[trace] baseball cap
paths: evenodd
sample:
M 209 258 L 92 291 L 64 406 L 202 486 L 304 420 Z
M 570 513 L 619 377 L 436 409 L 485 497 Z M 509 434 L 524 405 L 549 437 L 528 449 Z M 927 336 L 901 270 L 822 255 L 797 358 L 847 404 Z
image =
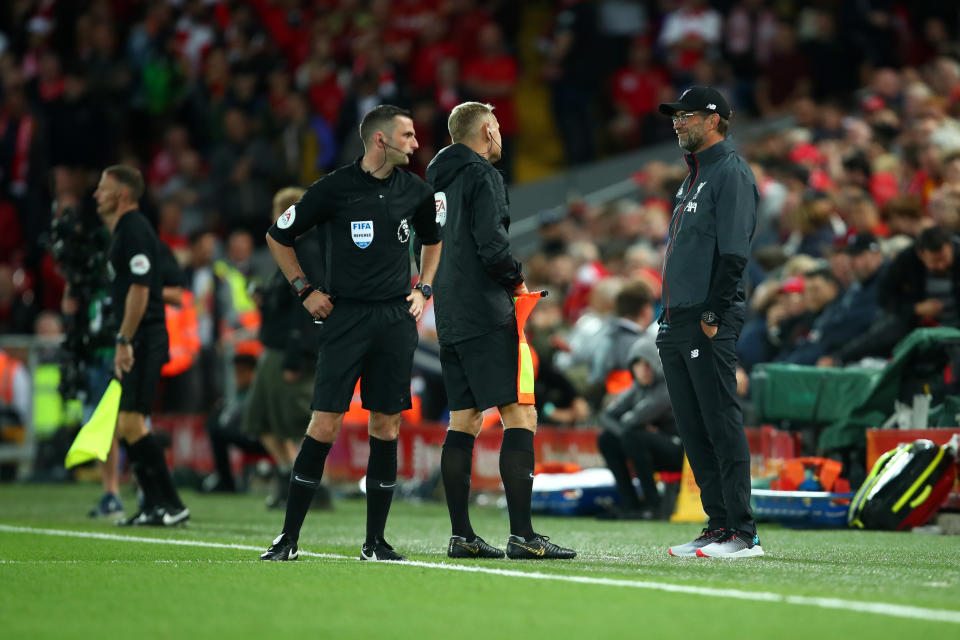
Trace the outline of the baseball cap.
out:
M 847 243 L 845 250 L 848 255 L 859 255 L 867 251 L 880 251 L 881 249 L 878 239 L 874 234 L 867 232 L 862 232 L 850 237 Z
M 684 91 L 677 102 L 659 104 L 659 110 L 661 114 L 671 116 L 680 111 L 706 111 L 719 114 L 723 119 L 729 119 L 731 111 L 727 101 L 719 91 L 707 86 L 693 86 Z
M 805 286 L 805 280 L 803 276 L 798 275 L 789 277 L 782 282 L 779 288 L 779 293 L 803 293 Z

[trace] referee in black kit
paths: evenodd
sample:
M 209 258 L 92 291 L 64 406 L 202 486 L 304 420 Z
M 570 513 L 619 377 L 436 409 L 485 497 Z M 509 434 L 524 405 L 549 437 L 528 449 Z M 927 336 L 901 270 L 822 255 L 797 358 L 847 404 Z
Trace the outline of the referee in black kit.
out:
M 117 424 L 118 437 L 126 444 L 130 464 L 145 497 L 140 512 L 117 524 L 167 526 L 179 524 L 189 519 L 190 513 L 181 501 L 171 478 L 162 449 L 152 433 L 146 429 L 145 416 L 150 414 L 162 367 L 168 358 L 168 341 L 162 292 L 161 256 L 159 241 L 147 219 L 138 210 L 138 201 L 144 191 L 144 181 L 138 169 L 123 165 L 114 165 L 104 170 L 95 193 L 98 213 L 112 236 L 108 259 L 108 275 L 112 308 L 122 317 L 116 340 L 114 372 L 122 387 Z
M 292 473 L 283 530 L 260 559 L 281 561 L 297 559 L 299 531 L 323 472 L 325 460 L 340 429 L 358 378 L 361 382 L 362 407 L 371 411 L 369 426 L 370 451 L 367 470 L 367 531 L 360 558 L 364 560 L 406 560 L 384 540 L 384 530 L 397 475 L 397 441 L 402 411 L 411 408 L 410 386 L 413 357 L 418 339 L 416 323 L 422 313 L 439 260 L 441 247 L 432 191 L 421 179 L 396 167 L 408 164 L 411 155 L 418 147 L 410 112 L 383 104 L 365 114 L 359 129 L 365 151 L 362 157 L 313 183 L 298 202 L 285 211 L 269 230 L 266 243 L 308 312 L 324 324 L 320 333 L 312 416 Z M 296 237 L 321 224 L 318 249 L 324 265 L 322 283 L 308 283 L 293 247 Z M 411 291 L 409 248 L 411 224 L 423 243 L 420 279 Z
M 454 107 L 447 122 L 453 144 L 441 150 L 427 168 L 427 177 L 434 189 L 439 220 L 443 220 L 446 243 L 437 277 L 436 315 L 443 379 L 450 407 L 450 423 L 442 450 L 441 467 L 452 530 L 447 552 L 450 558 L 500 558 L 505 554 L 476 535 L 469 520 L 468 509 L 474 443 L 482 424 L 482 410 L 496 406 L 504 427 L 499 466 L 507 502 L 511 534 L 507 540 L 506 556 L 516 559 L 571 559 L 576 551 L 558 546 L 534 531 L 531 519 L 531 502 L 535 463 L 534 442 L 537 420 L 532 387 L 532 371 L 521 371 L 517 315 L 513 298 L 528 293 L 519 263 L 513 258 L 509 242 L 509 209 L 504 181 L 493 165 L 502 155 L 500 127 L 490 105 L 470 101 Z
M 723 95 L 710 87 L 696 86 L 684 91 L 677 102 L 660 104 L 660 112 L 672 117 L 673 126 L 690 172 L 677 193 L 664 261 L 662 297 L 664 306 L 657 343 L 680 434 L 709 520 L 701 535 L 689 543 L 669 547 L 672 556 L 743 558 L 763 555 L 750 509 L 750 455 L 736 392 L 735 348 L 744 320 L 745 296 L 743 277 L 757 223 L 758 190 L 751 169 L 726 138 L 731 110 Z

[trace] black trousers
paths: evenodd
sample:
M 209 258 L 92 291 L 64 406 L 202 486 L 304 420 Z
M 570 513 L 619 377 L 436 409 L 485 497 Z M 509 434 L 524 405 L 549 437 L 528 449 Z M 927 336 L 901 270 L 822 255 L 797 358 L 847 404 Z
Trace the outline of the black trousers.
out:
M 657 342 L 678 429 L 697 484 L 700 489 L 702 505 L 708 516 L 710 529 L 723 527 L 753 534 L 757 531 L 750 508 L 750 453 L 743 425 L 741 408 L 736 394 L 735 355 L 737 332 L 736 328 L 721 326 L 717 335 L 711 341 L 702 331 L 697 321 L 680 325 L 661 324 Z
M 224 489 L 231 490 L 236 490 L 236 484 L 232 474 L 229 456 L 229 446 L 235 446 L 245 453 L 265 455 L 268 453 L 261 443 L 242 430 L 241 420 L 239 414 L 233 420 L 221 421 L 223 408 L 210 414 L 207 420 L 206 427 L 210 440 L 213 458 L 218 477 Z
M 675 436 L 649 431 L 644 427 L 638 427 L 618 434 L 605 429 L 598 435 L 597 442 L 598 448 L 615 478 L 618 490 L 627 508 L 656 507 L 660 506 L 660 498 L 654 478 L 655 471 L 680 471 L 682 467 L 683 447 L 675 441 Z M 643 499 L 641 503 L 634 488 L 627 463 L 628 459 L 632 463 L 643 494 Z

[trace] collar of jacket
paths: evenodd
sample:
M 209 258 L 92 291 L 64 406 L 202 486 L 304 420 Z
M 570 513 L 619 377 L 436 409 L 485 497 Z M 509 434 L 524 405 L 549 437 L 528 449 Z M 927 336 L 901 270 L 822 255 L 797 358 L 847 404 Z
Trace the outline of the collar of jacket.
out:
M 697 153 L 689 153 L 685 154 L 685 160 L 689 166 L 701 166 L 714 163 L 730 153 L 734 153 L 735 149 L 732 143 L 728 139 L 723 139 L 705 150 Z
M 398 168 L 394 167 L 390 174 L 385 178 L 381 179 L 374 176 L 363 169 L 362 164 L 363 155 L 361 155 L 354 161 L 354 166 L 361 178 L 371 184 L 378 186 L 388 186 L 397 172 Z

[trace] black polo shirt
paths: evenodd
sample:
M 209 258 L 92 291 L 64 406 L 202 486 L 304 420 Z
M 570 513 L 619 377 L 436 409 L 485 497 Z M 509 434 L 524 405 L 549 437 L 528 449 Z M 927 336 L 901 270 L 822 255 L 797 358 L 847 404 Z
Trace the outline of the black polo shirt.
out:
M 108 270 L 109 288 L 114 316 L 118 327 L 122 321 L 128 289 L 133 284 L 149 286 L 148 304 L 140 323 L 141 327 L 165 322 L 165 317 L 162 296 L 162 270 L 158 239 L 148 220 L 138 211 L 131 211 L 121 216 L 113 232 L 112 243 L 109 250 Z
M 409 248 L 411 225 L 425 245 L 440 242 L 440 228 L 436 222 L 433 190 L 420 178 L 403 170 L 394 169 L 386 179 L 377 179 L 362 169 L 359 159 L 352 164 L 336 170 L 312 184 L 299 201 L 286 210 L 268 232 L 279 243 L 292 247 L 297 237 L 318 225 L 322 225 L 316 243 L 324 273 L 311 284 L 328 286 L 330 293 L 342 298 L 369 301 L 380 301 L 401 298 L 409 294 L 411 279 Z

